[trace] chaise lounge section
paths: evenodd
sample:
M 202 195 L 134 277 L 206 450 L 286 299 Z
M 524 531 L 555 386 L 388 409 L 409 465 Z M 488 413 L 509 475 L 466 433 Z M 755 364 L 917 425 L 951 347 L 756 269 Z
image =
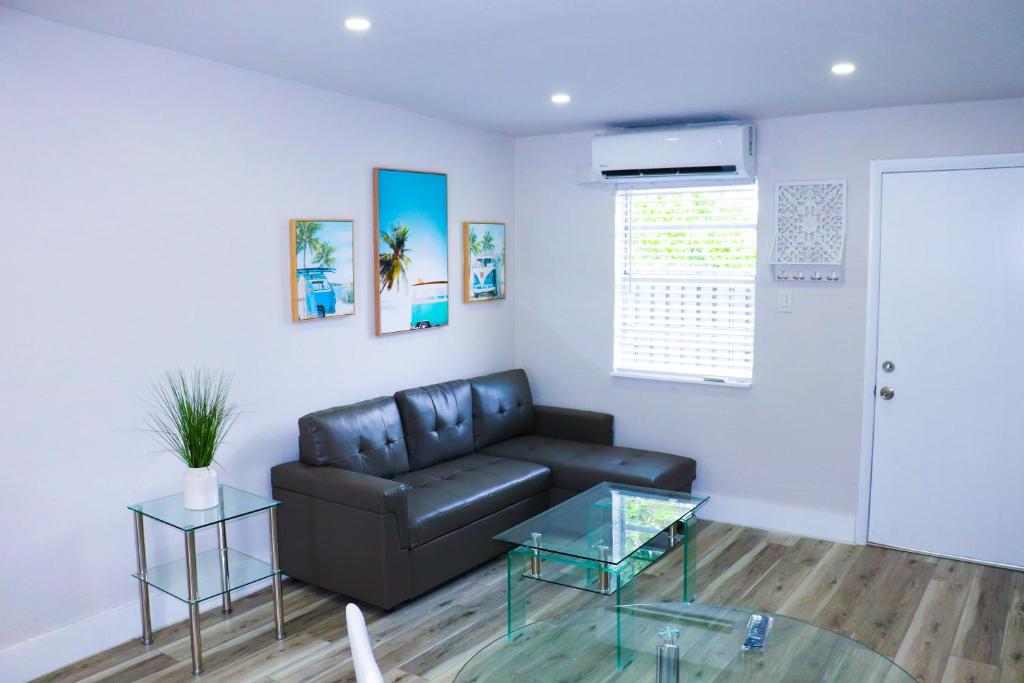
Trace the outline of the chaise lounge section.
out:
M 458 380 L 400 391 L 394 395 L 312 413 L 299 419 L 299 461 L 274 466 L 271 474 L 274 496 L 283 503 L 279 512 L 281 567 L 287 575 L 386 609 L 418 596 L 502 553 L 507 548 L 491 537 L 604 480 L 688 492 L 696 475 L 696 463 L 686 456 L 613 446 L 613 417 L 609 414 L 534 405 L 526 372 L 513 370 L 467 380 Z

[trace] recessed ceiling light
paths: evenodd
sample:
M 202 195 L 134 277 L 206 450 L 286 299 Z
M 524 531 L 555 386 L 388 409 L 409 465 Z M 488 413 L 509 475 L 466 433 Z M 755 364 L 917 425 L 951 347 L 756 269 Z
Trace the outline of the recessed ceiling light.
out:
M 841 62 L 833 65 L 831 68 L 832 73 L 838 75 L 847 75 L 851 74 L 856 70 L 856 66 L 852 63 L 846 62 Z
M 348 30 L 360 32 L 369 30 L 371 26 L 371 22 L 367 19 L 362 17 L 350 17 L 345 20 L 344 25 Z
M 555 93 L 550 98 L 552 103 L 560 105 L 568 104 L 571 100 L 570 94 L 564 93 Z

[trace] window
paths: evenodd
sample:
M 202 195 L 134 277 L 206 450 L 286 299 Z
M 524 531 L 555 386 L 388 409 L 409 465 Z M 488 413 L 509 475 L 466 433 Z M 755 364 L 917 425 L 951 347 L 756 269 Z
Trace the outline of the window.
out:
M 754 185 L 722 187 L 618 190 L 616 197 L 616 225 L 614 347 L 613 374 L 672 380 L 712 382 L 747 386 L 751 383 L 753 363 L 757 193 Z

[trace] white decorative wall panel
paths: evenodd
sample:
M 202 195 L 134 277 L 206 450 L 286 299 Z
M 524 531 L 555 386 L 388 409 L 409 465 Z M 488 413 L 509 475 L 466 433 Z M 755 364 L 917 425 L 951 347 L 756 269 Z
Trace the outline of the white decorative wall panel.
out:
M 846 181 L 806 181 L 776 183 L 776 232 L 770 260 L 775 280 L 838 282 L 843 280 L 843 254 L 846 230 Z

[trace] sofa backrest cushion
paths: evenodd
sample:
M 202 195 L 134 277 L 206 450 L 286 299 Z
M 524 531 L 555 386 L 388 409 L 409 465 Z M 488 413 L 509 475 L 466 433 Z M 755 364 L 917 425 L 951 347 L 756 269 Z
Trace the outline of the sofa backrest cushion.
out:
M 525 372 L 521 369 L 514 369 L 471 379 L 473 407 L 474 441 L 474 449 L 480 449 L 500 441 L 531 433 L 533 429 L 533 401 L 529 381 Z
M 420 469 L 473 452 L 473 434 L 472 403 L 470 385 L 467 380 L 458 380 L 400 391 L 395 396 L 406 437 L 410 469 L 415 470 Z
M 300 459 L 307 464 L 320 466 L 329 465 L 384 478 L 409 471 L 409 461 L 399 412 L 394 397 L 382 397 L 346 406 L 332 408 L 311 413 L 299 419 L 299 433 Z

